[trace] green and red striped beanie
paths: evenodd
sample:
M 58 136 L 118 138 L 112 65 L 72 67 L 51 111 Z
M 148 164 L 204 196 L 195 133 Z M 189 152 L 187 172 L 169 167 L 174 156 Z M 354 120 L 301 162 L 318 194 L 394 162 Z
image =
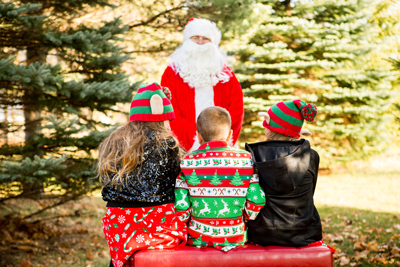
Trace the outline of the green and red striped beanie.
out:
M 310 103 L 308 105 L 305 101 L 299 100 L 295 100 L 291 101 L 286 101 L 280 102 L 274 105 L 268 110 L 268 114 L 270 118 L 269 124 L 264 120 L 263 126 L 274 132 L 280 133 L 280 134 L 296 138 L 300 138 L 300 132 L 303 126 L 304 120 L 311 122 L 313 122 L 317 114 L 317 109 L 315 105 Z
M 170 103 L 171 95 L 169 89 L 165 87 L 162 87 L 155 83 L 142 87 L 141 87 L 133 98 L 130 108 L 130 121 L 165 121 L 175 119 L 175 114 L 171 102 Z M 158 95 L 157 99 L 160 99 L 159 105 L 162 106 L 162 112 L 155 112 L 152 108 L 150 103 L 153 96 Z

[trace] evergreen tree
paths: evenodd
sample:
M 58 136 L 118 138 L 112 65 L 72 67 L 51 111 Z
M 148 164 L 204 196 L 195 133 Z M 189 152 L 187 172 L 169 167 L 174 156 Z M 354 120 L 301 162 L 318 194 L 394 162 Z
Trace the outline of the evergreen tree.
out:
M 387 64 L 369 64 L 371 53 L 384 45 L 380 36 L 381 32 L 378 25 L 372 19 L 377 6 L 382 1 L 368 0 L 337 1 L 333 0 L 297 1 L 287 0 L 283 1 L 270 0 L 261 2 L 272 8 L 272 13 L 250 37 L 247 45 L 240 48 L 236 53 L 240 59 L 236 72 L 244 90 L 246 109 L 242 140 L 259 139 L 264 132 L 257 112 L 266 111 L 272 105 L 280 101 L 300 99 L 316 104 L 319 112 L 315 125 L 304 125 L 313 132 L 313 145 L 322 155 L 325 167 L 329 159 L 343 159 L 350 154 L 354 156 L 365 155 L 380 148 L 389 139 L 384 127 L 389 118 L 385 114 L 393 99 L 392 83 L 398 73 L 389 70 Z M 375 40 L 380 40 L 378 44 Z
M 71 0 L 63 2 L 34 0 L 29 3 L 22 1 L 0 2 L 0 21 L 2 29 L 0 35 L 0 107 L 3 111 L 1 154 L 0 187 L 1 192 L 0 201 L 3 202 L 10 198 L 27 197 L 39 199 L 45 198 L 54 200 L 43 204 L 43 210 L 76 198 L 99 187 L 96 177 L 94 154 L 99 144 L 110 132 L 101 130 L 114 127 L 105 116 L 109 116 L 113 112 L 119 112 L 116 108 L 116 104 L 130 102 L 136 84 L 131 85 L 126 75 L 121 70 L 121 66 L 129 57 L 118 43 L 128 29 L 118 18 L 100 23 L 84 23 L 82 17 L 95 8 L 111 6 L 106 0 L 93 0 L 89 1 Z M 13 120 L 7 116 L 9 110 L 22 116 L 23 120 Z M 23 138 L 10 140 L 7 135 L 12 132 L 14 137 L 22 131 Z
M 233 179 L 230 184 L 237 186 L 245 184 L 244 183 L 241 179 L 238 171 L 237 169 L 234 175 Z
M 199 184 L 201 184 L 201 182 L 198 178 L 196 173 L 194 169 L 187 183 L 195 186 Z
M 213 185 L 218 185 L 222 184 L 221 180 L 219 179 L 217 175 L 217 171 L 215 171 L 215 173 L 211 182 L 209 183 Z
M 400 95 L 397 99 L 397 100 L 393 105 L 391 109 L 391 113 L 394 115 L 395 119 L 394 127 L 394 131 L 397 136 L 397 141 L 399 141 L 400 133 Z M 387 60 L 392 63 L 393 67 L 397 70 L 400 71 L 400 60 L 391 58 Z M 400 78 L 398 81 L 398 84 L 400 84 Z

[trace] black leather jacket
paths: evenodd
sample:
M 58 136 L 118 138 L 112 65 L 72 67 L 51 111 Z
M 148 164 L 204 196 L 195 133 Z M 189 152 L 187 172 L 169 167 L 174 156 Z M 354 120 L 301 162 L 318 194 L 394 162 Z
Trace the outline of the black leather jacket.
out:
M 311 149 L 308 141 L 304 139 L 293 141 L 268 141 L 250 144 L 246 144 L 246 148 L 252 155 L 259 174 L 260 184 L 264 191 L 266 196 L 266 204 L 256 219 L 248 222 L 248 239 L 253 242 L 262 245 L 292 246 L 297 247 L 304 246 L 322 239 L 322 229 L 319 215 L 314 205 L 313 198 L 317 180 L 319 163 L 319 156 L 317 152 Z
M 157 151 L 157 144 L 153 135 L 151 135 L 148 142 L 144 146 L 144 161 L 132 172 L 128 176 L 129 178 L 126 184 L 120 183 L 113 185 L 107 185 L 103 187 L 102 192 L 103 201 L 108 201 L 107 207 L 140 207 L 160 205 L 174 202 L 175 198 L 174 190 L 176 178 L 180 171 L 180 164 L 179 151 L 178 147 L 171 149 L 176 144 L 173 138 L 163 141 L 161 147 Z M 111 178 L 114 174 L 110 174 Z M 139 173 L 140 166 L 141 169 Z

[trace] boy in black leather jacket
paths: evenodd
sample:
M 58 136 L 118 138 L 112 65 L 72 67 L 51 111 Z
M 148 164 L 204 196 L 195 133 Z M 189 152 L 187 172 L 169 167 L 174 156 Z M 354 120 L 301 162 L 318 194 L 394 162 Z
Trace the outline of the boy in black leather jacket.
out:
M 267 141 L 250 144 L 246 144 L 246 148 L 252 155 L 254 163 L 258 170 L 260 186 L 265 190 L 266 204 L 254 221 L 248 221 L 248 240 L 264 246 L 270 245 L 298 247 L 313 244 L 322 244 L 322 229 L 319 215 L 314 205 L 313 198 L 317 180 L 319 163 L 319 156 L 317 152 L 310 148 L 310 143 L 304 139 L 299 139 L 301 135 L 312 135 L 309 131 L 301 129 L 305 120 L 312 122 L 317 114 L 316 106 L 299 100 L 281 102 L 272 106 L 267 113 L 263 112 L 258 114 L 265 117 L 264 124 Z

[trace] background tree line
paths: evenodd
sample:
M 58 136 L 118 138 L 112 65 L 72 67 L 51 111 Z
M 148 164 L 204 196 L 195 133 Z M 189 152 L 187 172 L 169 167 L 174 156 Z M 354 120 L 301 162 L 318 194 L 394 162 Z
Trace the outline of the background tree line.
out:
M 316 104 L 320 113 L 316 124 L 306 126 L 314 132 L 313 143 L 324 160 L 324 166 L 329 167 L 328 162 L 349 159 L 380 152 L 390 143 L 399 124 L 393 124 L 393 114 L 398 114 L 398 73 L 391 63 L 400 64 L 394 57 L 399 54 L 399 3 L 394 0 L 377 1 L 373 0 L 334 1 L 324 0 L 308 1 L 246 0 L 190 1 L 186 0 L 118 1 L 96 0 L 92 1 L 70 0 L 61 2 L 52 0 L 38 1 L 0 1 L 0 122 L 0 165 L 0 202 L 5 208 L 9 199 L 26 197 L 33 198 L 42 203 L 42 208 L 24 217 L 29 218 L 51 207 L 65 203 L 100 188 L 96 178 L 95 162 L 97 146 L 105 136 L 127 118 L 123 105 L 129 103 L 140 82 L 158 81 L 167 63 L 167 58 L 181 42 L 183 28 L 191 17 L 207 18 L 216 22 L 223 33 L 222 47 L 229 55 L 245 94 L 245 119 L 241 142 L 261 140 L 263 130 L 257 112 L 266 110 L 272 104 L 278 101 L 300 98 Z

